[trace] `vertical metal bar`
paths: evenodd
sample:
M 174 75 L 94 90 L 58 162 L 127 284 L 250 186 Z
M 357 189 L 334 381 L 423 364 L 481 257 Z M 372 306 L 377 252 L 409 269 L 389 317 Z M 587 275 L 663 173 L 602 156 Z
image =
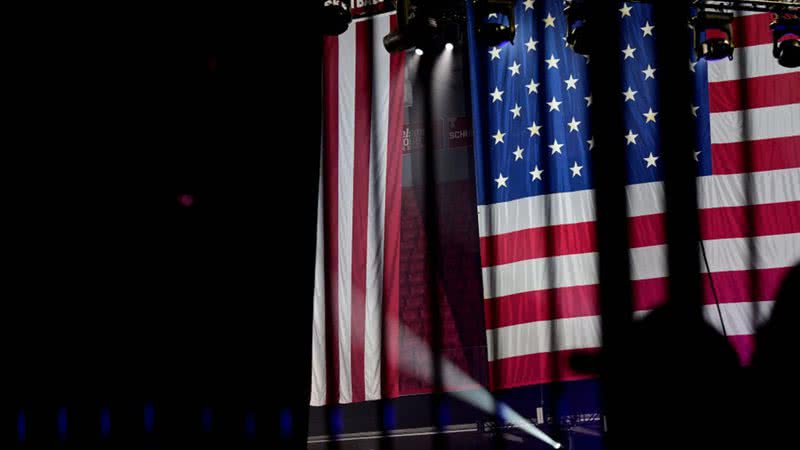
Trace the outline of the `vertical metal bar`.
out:
M 718 429 L 719 433 L 699 434 L 692 444 L 700 448 L 715 446 L 722 448 L 733 446 L 732 434 L 725 431 L 724 413 L 734 406 L 729 390 L 737 377 L 735 354 L 704 320 L 701 283 L 699 246 L 700 234 L 697 191 L 697 167 L 691 143 L 695 142 L 696 119 L 692 111 L 693 74 L 686 67 L 685 43 L 689 40 L 690 3 L 686 2 L 660 1 L 654 4 L 654 19 L 659 32 L 656 42 L 659 70 L 658 85 L 661 102 L 660 118 L 662 155 L 660 160 L 663 164 L 668 278 L 668 304 L 649 324 L 647 344 L 654 346 L 656 353 L 645 347 L 645 371 L 638 374 L 663 384 L 663 388 L 652 393 L 650 403 L 658 411 L 651 420 L 663 424 L 666 418 L 680 414 L 686 429 Z M 679 447 L 682 439 L 670 434 L 660 441 L 661 448 Z M 679 394 L 694 400 L 691 407 L 684 411 L 679 402 L 674 400 Z M 651 432 L 668 432 L 671 427 L 657 424 Z M 698 115 L 709 112 L 699 110 Z
M 409 12 L 409 0 L 397 0 L 397 7 L 398 21 L 399 29 L 404 29 L 408 22 Z
M 697 169 L 690 143 L 694 141 L 693 132 L 696 128 L 690 111 L 693 82 L 690 71 L 686 69 L 686 57 L 683 51 L 676 51 L 676 44 L 680 50 L 688 39 L 690 14 L 688 1 L 678 2 L 655 2 L 654 7 L 654 18 L 660 26 L 656 47 L 660 62 L 658 85 L 661 102 L 660 120 L 662 129 L 666 130 L 661 136 L 662 160 L 664 164 L 664 183 L 666 218 L 667 262 L 669 271 L 668 288 L 669 302 L 679 314 L 681 320 L 694 320 L 702 317 L 701 306 L 700 265 L 698 252 L 699 244 L 699 228 L 696 175 Z
M 620 59 L 621 26 L 618 13 L 612 2 L 586 2 L 591 7 L 590 16 L 595 27 L 595 44 L 589 65 L 592 127 L 596 144 L 591 157 L 592 173 L 595 178 L 595 205 L 597 225 L 599 291 L 603 347 L 601 351 L 601 398 L 607 425 L 604 441 L 605 448 L 615 449 L 620 447 L 631 412 L 621 407 L 620 398 L 626 389 L 621 378 L 626 356 L 626 345 L 632 323 L 633 306 L 631 292 L 626 193 L 627 168 L 626 151 L 623 141 L 624 131 L 622 98 L 619 93 L 622 89 L 623 77 Z

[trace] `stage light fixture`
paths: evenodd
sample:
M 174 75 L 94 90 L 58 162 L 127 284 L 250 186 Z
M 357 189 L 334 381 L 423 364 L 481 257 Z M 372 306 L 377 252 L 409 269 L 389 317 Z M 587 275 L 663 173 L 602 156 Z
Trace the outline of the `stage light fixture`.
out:
M 513 41 L 515 37 L 515 31 L 514 0 L 485 0 L 477 9 L 479 16 L 485 18 L 490 14 L 503 15 L 507 17 L 509 25 L 493 22 L 486 22 L 478 25 L 477 36 L 486 46 L 499 46 Z
M 446 43 L 445 47 L 448 51 L 452 51 L 454 49 L 454 45 L 452 43 L 448 42 L 449 43 Z
M 438 354 L 439 362 L 439 373 L 443 387 L 449 392 L 451 396 L 484 412 L 496 415 L 500 424 L 504 423 L 515 427 L 529 435 L 538 439 L 556 449 L 562 448 L 561 444 L 550 437 L 529 420 L 525 418 L 506 403 L 498 400 L 486 388 L 482 388 L 478 382 L 444 356 Z M 389 321 L 388 329 L 399 329 L 401 334 L 406 337 L 409 351 L 403 352 L 399 355 L 398 366 L 400 371 L 411 374 L 419 380 L 428 383 L 432 383 L 434 378 L 434 369 L 433 364 L 427 364 L 420 366 L 419 361 L 432 361 L 435 356 L 427 343 L 405 327 L 402 323 Z M 463 389 L 464 386 L 476 386 L 472 389 Z
M 437 54 L 444 50 L 445 44 L 444 30 L 437 19 L 433 17 L 421 17 L 413 21 L 416 37 L 415 42 L 417 48 L 422 50 L 431 54 Z
M 384 47 L 388 52 L 392 53 L 407 50 L 414 47 L 414 39 L 412 34 L 407 30 L 397 30 L 386 35 L 383 39 L 383 43 Z
M 415 48 L 415 54 L 419 56 L 421 56 L 425 53 L 424 52 L 421 48 L 417 48 L 416 50 Z
M 784 13 L 786 14 L 776 14 L 774 20 L 769 26 L 773 33 L 773 55 L 781 66 L 792 68 L 800 67 L 800 17 L 795 14 Z
M 428 52 L 435 53 L 445 47 L 441 31 L 437 20 L 432 17 L 417 16 L 403 28 L 387 34 L 383 39 L 383 45 L 389 53 L 408 50 L 416 47 L 418 55 Z
M 352 16 L 350 8 L 350 0 L 324 0 L 322 4 L 322 17 L 323 33 L 327 35 L 339 35 L 345 32 L 352 20 Z
M 698 58 L 703 58 L 710 61 L 724 58 L 733 59 L 733 55 L 734 47 L 732 35 L 731 22 L 734 14 L 722 12 L 701 11 L 691 21 L 694 31 L 695 50 Z

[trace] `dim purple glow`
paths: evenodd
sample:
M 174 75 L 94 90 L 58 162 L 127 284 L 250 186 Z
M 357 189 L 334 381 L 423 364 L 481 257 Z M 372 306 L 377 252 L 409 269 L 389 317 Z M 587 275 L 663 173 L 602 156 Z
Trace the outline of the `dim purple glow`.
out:
M 178 197 L 178 201 L 181 206 L 188 208 L 194 205 L 195 199 L 193 195 L 189 194 L 180 194 Z

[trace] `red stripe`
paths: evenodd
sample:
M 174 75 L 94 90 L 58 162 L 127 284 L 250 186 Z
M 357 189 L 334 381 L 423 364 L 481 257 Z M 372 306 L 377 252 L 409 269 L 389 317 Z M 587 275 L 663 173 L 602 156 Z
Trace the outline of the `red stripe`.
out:
M 775 268 L 744 271 L 713 272 L 710 277 L 707 273 L 701 275 L 704 304 L 715 304 L 714 288 L 720 303 L 734 303 L 750 301 L 751 290 L 750 282 L 756 283 L 755 301 L 764 301 L 773 300 L 784 277 L 791 268 Z M 637 280 L 632 283 L 635 310 L 648 310 L 658 307 L 666 301 L 667 285 L 668 278 L 656 278 L 658 279 Z
M 324 116 L 323 155 L 323 228 L 324 249 L 326 317 L 325 321 L 326 343 L 326 403 L 337 403 L 339 398 L 339 367 L 338 290 L 337 278 L 338 272 L 338 147 L 339 140 L 338 125 L 339 83 L 338 76 L 339 58 L 338 37 L 325 37 L 323 50 L 324 90 L 323 94 Z
M 554 382 L 552 368 L 552 353 L 538 353 L 527 355 L 502 359 L 489 362 L 489 386 L 492 391 L 530 385 Z M 574 370 L 571 366 L 571 358 L 575 355 L 582 354 L 586 355 L 598 353 L 598 348 L 591 349 L 570 350 L 555 352 L 559 366 L 558 381 L 570 381 L 593 378 L 595 375 Z M 728 340 L 739 355 L 742 365 L 748 365 L 754 349 L 754 337 L 750 335 L 743 335 L 739 336 L 729 336 Z
M 758 287 L 754 301 L 763 301 L 774 300 L 779 288 L 787 273 L 792 269 L 789 267 L 764 269 L 745 271 L 714 272 L 710 278 L 707 274 L 703 274 L 704 296 L 708 305 L 713 303 L 713 295 L 711 287 L 712 278 L 714 287 L 721 303 L 733 303 L 749 301 L 750 297 L 750 283 L 754 282 Z
M 488 236 L 481 238 L 482 267 L 488 267 L 550 256 L 558 256 L 593 252 L 597 250 L 594 222 L 581 223 L 535 228 L 493 236 Z M 710 208 L 700 210 L 701 236 L 705 239 L 716 239 L 745 237 L 749 235 L 747 228 L 747 209 L 751 210 L 755 220 L 755 236 L 800 232 L 800 202 L 779 203 L 756 205 L 749 207 Z M 663 213 L 629 218 L 629 246 L 633 248 L 665 244 Z M 552 254 L 548 255 L 548 243 L 549 238 L 553 240 Z
M 595 315 L 599 315 L 597 285 L 587 285 L 532 291 L 495 298 L 484 301 L 484 310 L 487 329 L 545 320 Z M 550 311 L 550 297 L 555 295 L 558 300 L 554 318 Z
M 405 52 L 395 52 L 390 55 L 390 95 L 388 135 L 386 179 L 386 193 L 383 280 L 383 317 L 384 321 L 382 371 L 382 396 L 390 398 L 397 397 L 399 393 L 399 315 L 400 249 L 400 227 L 402 160 L 402 137 L 401 133 L 404 116 L 404 78 Z M 391 30 L 397 29 L 397 18 L 395 14 L 391 18 Z
M 727 338 L 729 342 L 738 354 L 740 360 L 740 364 L 744 366 L 749 366 L 755 348 L 755 335 L 738 335 L 736 336 L 728 336 Z
M 751 236 L 762 236 L 800 232 L 800 202 L 786 202 L 782 203 L 763 204 L 746 207 L 728 207 L 703 209 L 699 210 L 699 217 L 701 229 L 701 237 L 706 240 L 736 238 Z M 655 214 L 629 218 L 629 232 L 631 248 L 665 244 L 664 223 L 664 214 Z M 754 222 L 752 231 L 748 229 L 748 214 L 752 214 Z
M 571 368 L 570 359 L 574 354 L 596 353 L 599 349 L 583 349 L 579 350 L 571 350 L 533 354 L 502 359 L 489 362 L 489 385 L 491 390 L 504 389 L 533 384 L 548 383 L 554 381 L 553 370 L 553 363 L 557 362 L 558 372 L 557 377 L 559 381 L 570 381 L 591 378 L 595 375 L 576 372 Z
M 712 145 L 712 170 L 715 175 L 775 170 L 800 167 L 800 136 L 792 136 L 754 141 Z
M 721 30 L 712 28 L 710 28 L 705 31 L 703 38 L 708 40 L 713 39 L 726 39 L 727 35 Z
M 636 248 L 655 245 L 659 245 L 665 243 L 665 218 L 664 214 L 653 214 L 644 216 L 630 217 L 628 221 L 629 244 L 630 248 Z
M 546 320 L 600 315 L 599 309 L 597 285 L 567 287 L 549 290 L 533 291 L 490 299 L 484 302 L 484 310 L 486 321 L 486 328 L 490 329 Z M 712 286 L 712 280 L 720 303 L 733 303 L 750 301 L 750 281 L 756 282 L 756 301 L 773 300 L 784 277 L 790 268 L 776 268 L 745 271 L 715 272 L 710 279 L 707 274 L 702 274 L 702 283 L 704 304 L 715 304 Z M 635 310 L 639 311 L 653 309 L 665 302 L 668 278 L 657 278 L 632 281 Z M 557 295 L 558 301 L 555 317 L 549 313 L 549 295 Z
M 710 112 L 714 113 L 800 103 L 800 89 L 796 89 L 800 84 L 800 72 L 783 74 L 709 83 L 709 104 Z
M 639 311 L 653 309 L 665 303 L 667 299 L 668 281 L 668 277 L 661 278 L 638 280 L 632 281 L 631 286 L 634 305 L 634 310 Z M 703 295 L 704 302 L 708 303 L 708 296 Z M 703 275 L 702 279 L 704 283 L 708 281 L 707 277 Z M 710 300 L 713 304 L 713 295 Z
M 717 239 L 794 233 L 800 231 L 800 201 L 756 205 L 748 207 L 735 207 L 704 209 L 700 210 L 701 235 L 705 240 Z M 748 229 L 748 215 L 752 215 L 754 223 L 752 231 Z
M 769 25 L 772 20 L 772 13 L 762 13 L 735 17 L 732 23 L 734 46 L 738 48 L 755 45 L 768 44 L 772 44 L 772 34 Z
M 367 234 L 369 219 L 370 157 L 372 122 L 372 72 L 373 66 L 372 49 L 373 21 L 363 21 L 356 24 L 355 75 L 355 116 L 353 185 L 352 266 L 351 327 L 351 360 L 352 402 L 365 401 L 364 342 L 366 296 L 367 248 Z
M 484 237 L 480 239 L 482 262 L 482 266 L 485 267 L 542 257 L 591 252 L 596 250 L 594 221 L 581 223 L 534 228 L 493 236 Z M 548 241 L 552 241 L 551 254 L 548 254 Z

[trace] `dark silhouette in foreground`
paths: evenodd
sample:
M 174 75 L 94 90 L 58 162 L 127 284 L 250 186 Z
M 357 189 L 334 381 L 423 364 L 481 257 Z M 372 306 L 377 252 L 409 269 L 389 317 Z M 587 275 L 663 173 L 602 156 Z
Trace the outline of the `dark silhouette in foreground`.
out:
M 723 336 L 704 320 L 699 309 L 689 310 L 669 303 L 652 312 L 642 321 L 634 325 L 625 383 L 629 388 L 622 398 L 629 421 L 624 440 L 626 448 L 674 449 L 679 448 L 731 448 L 736 441 L 730 430 L 732 423 L 730 415 L 735 405 L 734 393 L 741 390 L 741 370 L 736 353 Z
M 800 263 L 787 274 L 775 299 L 775 304 L 770 318 L 758 331 L 756 337 L 756 349 L 753 356 L 751 372 L 752 388 L 748 394 L 753 407 L 745 415 L 755 421 L 751 438 L 752 448 L 765 448 L 787 445 L 797 438 L 790 423 L 795 421 L 791 412 L 795 409 L 799 397 L 796 372 L 798 351 L 797 322 L 800 297 Z

